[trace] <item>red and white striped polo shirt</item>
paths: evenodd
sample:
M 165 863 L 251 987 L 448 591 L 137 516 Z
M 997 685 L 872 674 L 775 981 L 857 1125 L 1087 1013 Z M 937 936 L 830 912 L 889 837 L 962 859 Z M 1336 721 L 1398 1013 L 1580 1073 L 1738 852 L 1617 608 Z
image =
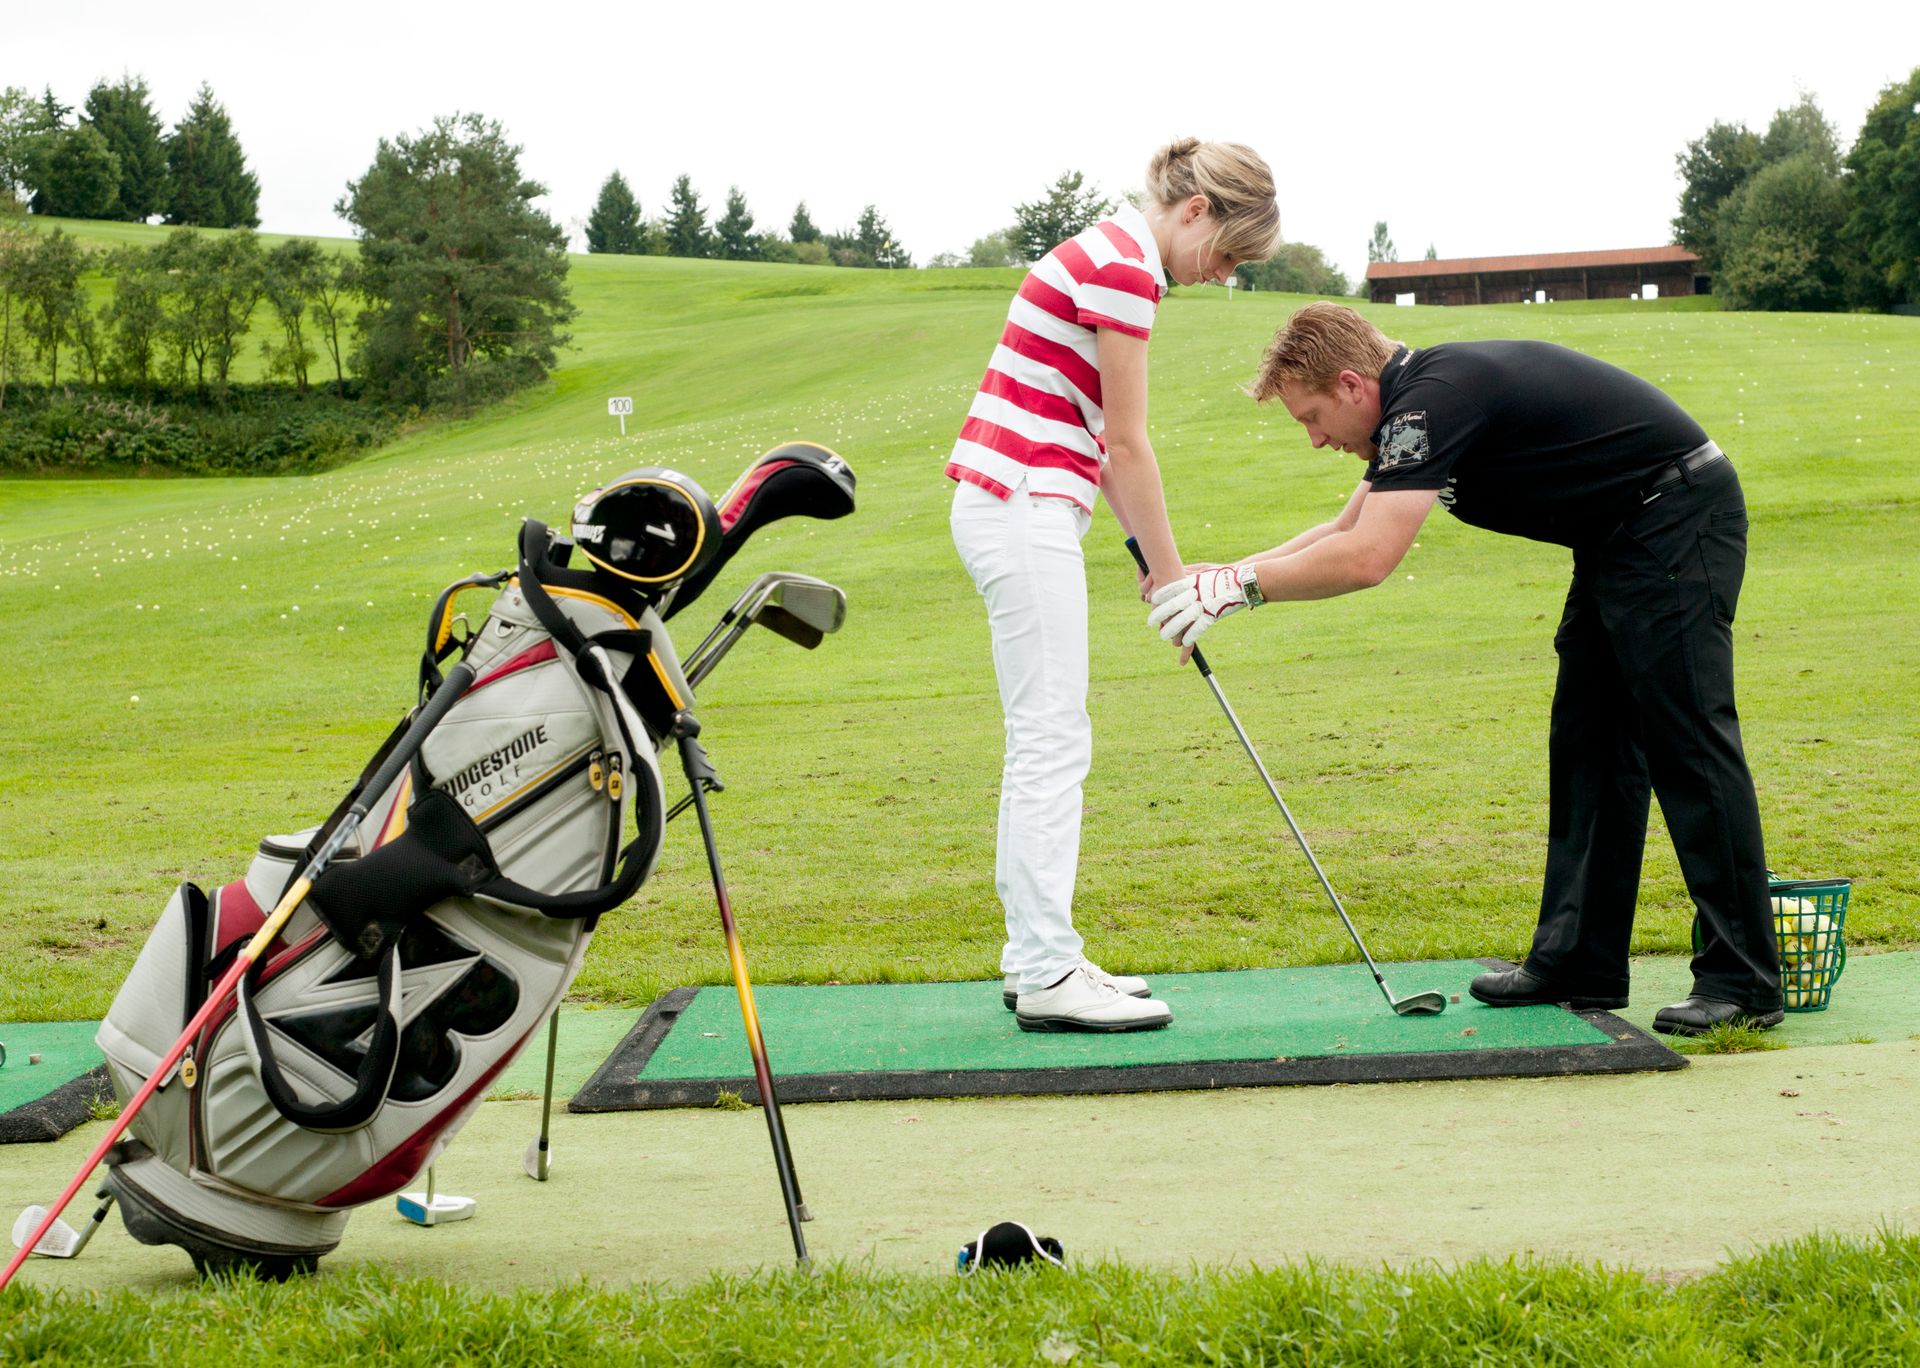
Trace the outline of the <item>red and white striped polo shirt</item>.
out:
M 1029 270 L 1010 308 L 1007 322 L 945 470 L 948 477 L 973 483 L 1005 500 L 1023 485 L 1031 495 L 1066 498 L 1092 511 L 1105 459 L 1104 421 L 1095 331 L 1104 326 L 1144 339 L 1149 337 L 1157 306 L 1168 285 L 1149 225 L 1139 210 L 1127 204 L 1111 216 L 1060 245 Z

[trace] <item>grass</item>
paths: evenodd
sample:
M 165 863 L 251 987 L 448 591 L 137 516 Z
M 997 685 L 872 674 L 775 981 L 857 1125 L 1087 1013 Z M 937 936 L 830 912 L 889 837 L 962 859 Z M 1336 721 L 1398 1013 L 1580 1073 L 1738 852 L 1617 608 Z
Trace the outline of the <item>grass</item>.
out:
M 947 539 L 943 457 L 999 326 L 1016 272 L 863 272 L 643 258 L 576 258 L 577 345 L 552 383 L 479 417 L 417 432 L 356 465 L 305 479 L 0 482 L 0 646 L 20 683 L 0 751 L 0 957 L 23 970 L 0 983 L 0 1021 L 100 1015 L 176 881 L 237 878 L 258 837 L 317 821 L 409 700 L 426 609 L 447 581 L 507 563 L 520 517 L 560 518 L 578 493 L 624 468 L 669 463 L 720 491 L 758 451 L 795 436 L 836 446 L 860 473 L 861 513 L 841 524 L 782 523 L 757 539 L 682 628 L 683 648 L 753 573 L 778 566 L 826 576 L 849 592 L 848 628 L 811 655 L 768 637 L 743 644 L 702 691 L 704 735 L 728 789 L 715 812 L 755 977 L 766 982 L 991 977 L 1000 939 L 991 863 L 1001 730 L 981 610 Z M 1920 936 L 1920 852 L 1911 803 L 1920 730 L 1909 687 L 1920 668 L 1910 449 L 1920 437 L 1920 327 L 1893 317 L 1723 315 L 1660 303 L 1622 308 L 1378 309 L 1383 324 L 1415 344 L 1496 334 L 1542 336 L 1594 352 L 1665 384 L 1736 456 L 1754 513 L 1753 551 L 1740 610 L 1740 702 L 1775 869 L 1855 878 L 1848 928 L 1856 942 L 1909 943 Z M 1534 921 L 1546 809 L 1545 734 L 1565 552 L 1471 530 L 1437 513 L 1397 577 L 1372 593 L 1234 620 L 1208 639 L 1222 682 L 1378 955 L 1388 959 L 1522 953 Z M 1089 537 L 1096 759 L 1087 794 L 1077 918 L 1101 961 L 1144 972 L 1346 960 L 1352 951 L 1205 692 L 1144 629 L 1115 526 L 1103 513 Z M 1352 459 L 1311 452 L 1284 413 L 1257 411 L 1236 389 L 1295 298 L 1182 290 L 1164 304 L 1155 349 L 1154 431 L 1183 548 L 1196 559 L 1266 545 L 1337 510 L 1359 472 Z M 676 823 L 654 878 L 629 908 L 604 920 L 574 996 L 624 1005 L 727 976 L 695 830 Z M 1684 950 L 1691 912 L 1656 809 L 1634 952 Z M 608 394 L 635 398 L 624 442 L 604 412 Z
M 122 1292 L 87 1298 L 23 1290 L 0 1327 L 0 1362 L 178 1366 L 231 1363 L 428 1365 L 665 1364 L 1173 1364 L 1532 1365 L 1911 1364 L 1920 1354 L 1920 1239 L 1885 1232 L 1877 1239 L 1802 1238 L 1737 1258 L 1707 1276 L 1674 1284 L 1629 1270 L 1521 1259 L 1368 1271 L 1315 1266 L 1173 1274 L 1102 1263 L 1060 1271 L 1027 1269 L 952 1279 L 887 1275 L 844 1267 L 750 1278 L 716 1277 L 686 1290 L 572 1288 L 502 1297 L 380 1275 L 317 1279 L 277 1289 L 241 1279 L 180 1293 Z
M 1667 1044 L 1678 1053 L 1704 1055 L 1740 1054 L 1789 1048 L 1787 1042 L 1774 1036 L 1769 1030 L 1757 1028 L 1747 1023 L 1722 1023 L 1697 1036 L 1679 1036 L 1667 1038 Z

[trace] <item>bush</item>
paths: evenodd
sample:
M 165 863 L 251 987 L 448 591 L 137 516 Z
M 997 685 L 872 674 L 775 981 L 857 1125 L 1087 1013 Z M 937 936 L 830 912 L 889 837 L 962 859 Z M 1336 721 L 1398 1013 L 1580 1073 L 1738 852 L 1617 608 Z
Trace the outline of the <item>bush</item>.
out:
M 203 406 L 185 395 L 144 402 L 128 392 L 98 390 L 74 392 L 29 388 L 9 390 L 7 408 L 0 412 L 0 469 L 23 471 L 161 472 L 187 474 L 277 474 L 325 469 L 391 438 L 399 428 L 400 414 L 367 401 L 314 392 L 301 398 L 291 386 L 233 388 L 225 406 Z

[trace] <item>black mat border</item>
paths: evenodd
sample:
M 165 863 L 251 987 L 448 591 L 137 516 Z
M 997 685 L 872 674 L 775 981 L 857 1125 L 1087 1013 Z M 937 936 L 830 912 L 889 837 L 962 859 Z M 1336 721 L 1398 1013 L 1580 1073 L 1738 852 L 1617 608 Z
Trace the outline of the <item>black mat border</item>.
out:
M 1608 1035 L 1608 1044 L 1126 1066 L 837 1074 L 775 1075 L 780 1101 L 907 1100 L 941 1097 L 1067 1095 L 1268 1086 L 1584 1075 L 1678 1070 L 1688 1067 L 1688 1060 L 1610 1011 L 1589 1010 L 1572 1013 Z M 567 1105 L 570 1112 L 582 1113 L 712 1106 L 724 1092 L 757 1105 L 758 1087 L 751 1076 L 641 1084 L 637 1076 L 699 989 L 689 987 L 670 990 L 650 1005 L 617 1047 Z M 1489 968 L 1511 968 L 1506 961 L 1485 959 Z
M 0 1113 L 0 1144 L 48 1142 L 59 1139 L 79 1125 L 91 1119 L 96 1101 L 111 1101 L 115 1093 L 103 1063 L 72 1079 L 39 1098 L 23 1103 L 8 1111 Z

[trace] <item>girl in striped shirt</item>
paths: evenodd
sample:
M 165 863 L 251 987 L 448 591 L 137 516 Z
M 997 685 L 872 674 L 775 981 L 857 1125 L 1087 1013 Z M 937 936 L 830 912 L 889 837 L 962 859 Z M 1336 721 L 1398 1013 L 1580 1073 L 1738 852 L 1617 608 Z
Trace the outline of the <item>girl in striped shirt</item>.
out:
M 1104 493 L 1124 531 L 1138 539 L 1154 583 L 1171 583 L 1183 574 L 1147 429 L 1147 350 L 1159 301 L 1171 283 L 1224 282 L 1239 264 L 1267 259 L 1280 246 L 1279 219 L 1271 173 L 1264 160 L 1244 145 L 1184 139 L 1161 148 L 1150 161 L 1142 207 L 1129 205 L 1057 247 L 1030 268 L 946 466 L 957 486 L 950 520 L 956 547 L 986 605 L 1007 737 L 999 813 L 996 884 L 1006 917 L 1003 998 L 1025 1030 L 1135 1030 L 1165 1026 L 1171 1013 L 1138 977 L 1109 975 L 1087 959 L 1071 916 L 1082 807 L 1081 788 L 1091 760 L 1086 582 L 1081 547 L 1097 494 Z

